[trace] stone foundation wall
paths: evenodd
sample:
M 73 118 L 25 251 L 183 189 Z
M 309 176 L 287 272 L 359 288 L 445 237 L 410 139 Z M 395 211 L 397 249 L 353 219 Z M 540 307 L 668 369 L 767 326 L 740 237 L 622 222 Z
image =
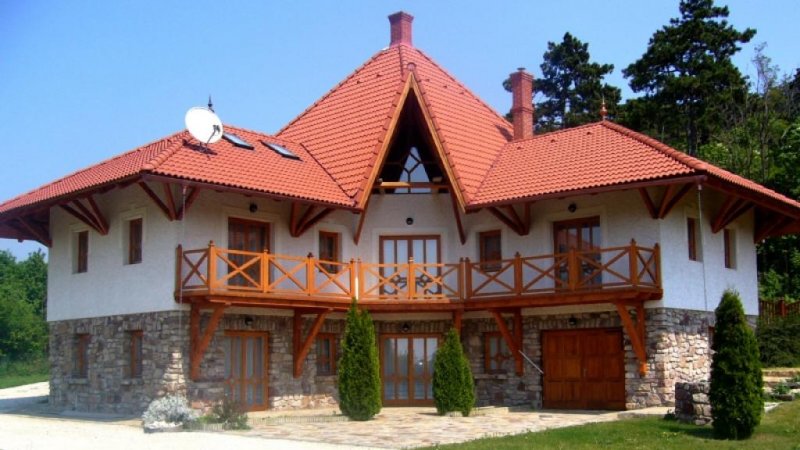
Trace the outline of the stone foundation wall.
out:
M 675 384 L 675 415 L 678 420 L 699 425 L 704 425 L 712 422 L 712 418 L 711 407 L 709 399 L 710 384 L 706 382 L 686 383 L 683 382 Z

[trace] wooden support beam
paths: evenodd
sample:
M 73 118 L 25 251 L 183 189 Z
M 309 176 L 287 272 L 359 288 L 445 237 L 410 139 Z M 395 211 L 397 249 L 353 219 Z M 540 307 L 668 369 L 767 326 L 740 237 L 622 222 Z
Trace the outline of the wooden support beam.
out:
M 94 230 L 103 235 L 102 229 L 91 219 L 67 204 L 60 204 L 61 208 Z
M 679 185 L 673 184 L 668 186 L 659 208 L 658 217 L 660 219 L 664 219 L 674 207 L 689 191 L 694 184 L 688 183 L 680 187 Z
M 226 305 L 215 305 L 209 321 L 205 329 L 200 337 L 200 320 L 199 305 L 192 303 L 192 310 L 190 313 L 190 330 L 193 334 L 189 342 L 194 344 L 191 350 L 190 367 L 190 376 L 192 380 L 198 380 L 202 359 L 218 327 L 221 318 L 226 308 Z
M 369 202 L 369 198 L 368 196 L 364 208 L 360 213 L 359 220 L 357 224 L 356 229 L 354 235 L 354 244 L 358 245 L 365 221 L 368 209 Z
M 462 245 L 466 243 L 467 236 L 464 228 L 459 209 L 457 199 L 451 189 L 451 203 L 453 211 L 454 216 L 456 220 L 457 229 L 459 234 L 459 238 Z
M 311 217 L 302 223 L 298 231 L 298 236 L 302 235 L 310 229 L 316 224 L 328 215 L 332 213 L 335 210 L 332 208 L 324 208 L 316 214 Z
M 517 216 L 515 211 L 513 216 L 509 216 L 501 211 L 496 207 L 489 207 L 488 211 L 502 222 L 512 230 L 521 236 L 524 235 L 524 227 L 518 215 Z
M 52 247 L 52 242 L 48 228 L 34 223 L 20 216 L 16 218 L 17 221 L 23 229 L 27 231 L 36 241 L 49 248 Z
M 301 342 L 300 334 L 302 331 L 302 317 L 296 309 L 294 315 L 294 332 L 293 341 L 295 345 L 294 352 L 294 377 L 298 378 L 302 375 L 303 365 L 304 361 L 310 350 L 324 322 L 326 315 L 332 310 L 324 310 L 318 314 L 305 340 Z
M 514 310 L 514 337 L 517 347 L 517 354 L 520 356 L 516 358 L 515 357 L 516 369 L 517 374 L 523 374 L 524 369 L 523 364 L 523 359 L 521 353 L 523 349 L 523 327 L 522 320 L 521 309 L 517 308 L 519 309 Z
M 168 210 L 169 212 L 169 216 L 171 221 L 177 219 L 178 213 L 172 192 L 171 184 L 164 182 L 163 181 L 162 186 L 167 203 Z
M 185 198 L 182 205 L 179 207 L 177 217 L 178 220 L 182 220 L 184 216 L 199 195 L 201 189 L 198 187 L 191 187 L 188 194 Z
M 748 202 L 744 199 L 738 198 L 732 195 L 728 195 L 728 196 L 720 209 L 711 221 L 712 232 L 717 233 L 726 227 L 754 206 L 753 203 Z
M 91 208 L 94 216 L 99 226 L 106 232 L 102 234 L 107 234 L 109 230 L 109 225 L 107 220 L 102 213 L 99 208 L 94 199 L 93 195 L 89 195 L 87 198 Z
M 641 376 L 647 375 L 647 358 L 645 345 L 646 341 L 644 322 L 645 321 L 643 304 L 636 305 L 637 313 L 637 324 L 634 324 L 628 310 L 628 306 L 622 302 L 617 302 L 615 305 L 624 325 L 626 332 L 630 338 L 633 349 L 639 361 L 639 372 Z
M 138 184 L 143 190 L 153 201 L 162 211 L 171 222 L 173 218 L 169 208 L 147 184 L 147 183 L 141 180 Z
M 758 243 L 770 236 L 770 234 L 792 222 L 792 219 L 776 213 L 777 214 L 769 214 L 764 217 L 758 217 L 754 233 L 754 243 Z
M 658 219 L 658 211 L 653 201 L 648 192 L 646 187 L 640 187 L 638 190 L 643 201 L 652 219 Z
M 463 310 L 456 310 L 454 311 L 453 312 L 453 326 L 459 335 L 461 335 L 463 318 Z
M 492 314 L 505 341 L 515 360 L 515 367 L 517 375 L 523 375 L 523 361 L 519 346 L 518 345 L 516 340 L 509 330 L 504 319 L 498 310 L 490 310 L 489 312 Z M 517 333 L 516 329 L 514 333 Z

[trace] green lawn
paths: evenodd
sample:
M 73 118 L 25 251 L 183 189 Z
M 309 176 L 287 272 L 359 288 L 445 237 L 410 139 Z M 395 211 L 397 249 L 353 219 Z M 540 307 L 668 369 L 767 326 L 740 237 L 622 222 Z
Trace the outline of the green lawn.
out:
M 49 379 L 49 374 L 44 374 L 22 375 L 10 375 L 0 376 L 0 389 L 8 388 L 22 385 L 46 381 Z
M 49 366 L 46 357 L 34 357 L 26 360 L 12 362 L 4 361 L 0 364 L 0 389 L 18 386 L 33 383 L 45 381 L 49 380 Z
M 464 449 L 468 450 L 487 449 L 582 449 L 688 449 L 692 450 L 707 449 L 756 449 L 761 450 L 784 449 L 800 450 L 800 400 L 782 404 L 764 417 L 754 436 L 750 440 L 740 441 L 724 441 L 713 439 L 711 427 L 701 427 L 660 419 L 633 419 L 607 423 L 557 429 L 536 433 L 529 433 L 507 437 L 482 439 L 460 444 L 431 447 L 438 449 Z

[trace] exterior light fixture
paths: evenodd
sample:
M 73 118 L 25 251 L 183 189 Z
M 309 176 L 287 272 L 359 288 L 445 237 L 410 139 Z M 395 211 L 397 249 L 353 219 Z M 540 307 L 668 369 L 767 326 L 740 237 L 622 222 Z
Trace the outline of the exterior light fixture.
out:
M 406 220 L 406 224 L 410 226 L 413 225 L 414 221 L 415 220 L 411 217 L 407 217 Z
M 404 322 L 401 326 L 401 330 L 403 333 L 407 333 L 410 332 L 411 328 L 410 324 L 408 322 Z
M 568 321 L 569 326 L 574 327 L 577 325 L 578 321 L 578 319 L 573 316 L 569 318 Z
M 251 327 L 253 324 L 254 320 L 252 316 L 245 316 L 244 321 L 244 325 L 247 327 Z
M 258 205 L 255 203 L 250 203 L 249 206 L 249 211 L 252 213 L 254 213 L 258 211 Z
M 577 209 L 577 205 L 574 202 L 569 204 L 568 208 L 567 208 L 570 213 L 574 213 Z

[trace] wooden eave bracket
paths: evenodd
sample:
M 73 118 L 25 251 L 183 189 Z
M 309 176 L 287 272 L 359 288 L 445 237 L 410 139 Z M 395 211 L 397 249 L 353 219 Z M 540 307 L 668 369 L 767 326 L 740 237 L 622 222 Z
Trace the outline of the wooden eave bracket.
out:
M 668 185 L 660 202 L 656 204 L 650 195 L 646 187 L 642 187 L 638 188 L 641 197 L 652 219 L 664 219 L 674 207 L 689 191 L 694 183 L 687 183 L 685 184 L 672 184 Z
M 715 216 L 711 221 L 712 232 L 717 233 L 726 227 L 745 213 L 754 206 L 754 204 L 743 199 L 729 194 L 722 206 Z
M 17 217 L 16 220 L 19 226 L 14 228 L 20 228 L 30 234 L 36 241 L 49 248 L 52 247 L 52 240 L 49 231 L 49 226 L 46 224 L 40 224 L 23 217 Z
M 454 216 L 456 223 L 460 241 L 462 245 L 466 244 L 467 237 L 461 216 L 461 212 L 460 212 L 457 199 L 451 188 L 451 202 Z
M 501 207 L 489 207 L 488 211 L 520 236 L 528 235 L 530 230 L 530 205 L 526 203 L 524 214 L 524 219 L 519 215 L 513 205 L 508 205 Z
M 505 322 L 500 311 L 494 309 L 489 311 L 494 318 L 499 330 L 514 358 L 515 364 L 515 371 L 518 376 L 522 376 L 524 371 L 522 351 L 522 325 L 521 310 L 517 308 L 514 312 L 514 334 L 512 334 Z
M 332 310 L 329 309 L 319 312 L 305 340 L 302 339 L 302 330 L 303 320 L 301 312 L 295 309 L 293 321 L 293 350 L 294 357 L 293 372 L 294 378 L 299 378 L 302 374 L 304 362 L 324 322 L 326 315 Z
M 636 314 L 636 322 L 635 325 L 628 310 L 628 305 L 619 301 L 615 305 L 624 325 L 626 332 L 630 338 L 633 349 L 636 356 L 639 361 L 639 374 L 642 376 L 646 375 L 648 371 L 647 362 L 645 324 L 645 310 L 642 303 L 635 304 Z
M 221 318 L 227 305 L 215 305 L 209 321 L 201 335 L 200 325 L 201 313 L 201 306 L 196 303 L 192 303 L 190 314 L 190 345 L 191 349 L 190 364 L 190 378 L 195 381 L 199 380 L 200 370 L 200 366 L 204 355 L 218 327 Z
M 173 193 L 171 184 L 166 182 L 161 182 L 164 200 L 144 181 L 139 181 L 138 184 L 142 189 L 152 200 L 165 215 L 169 221 L 182 220 L 185 215 L 200 193 L 200 188 L 196 186 L 186 187 L 181 187 L 186 190 L 181 195 L 184 200 L 180 204 L 176 203 L 176 199 Z
M 758 243 L 775 233 L 780 231 L 784 227 L 792 223 L 793 219 L 790 218 L 777 213 L 768 213 L 763 215 L 759 215 L 756 219 L 756 226 L 754 232 L 754 243 Z
M 109 230 L 109 224 L 97 205 L 92 195 L 88 195 L 86 199 L 89 205 L 88 207 L 79 199 L 73 199 L 70 203 L 60 204 L 61 208 L 76 218 L 102 235 L 107 235 Z
M 291 237 L 299 237 L 332 212 L 334 208 L 325 208 L 314 205 L 309 205 L 301 213 L 302 205 L 298 202 L 293 202 L 291 206 L 289 229 Z

